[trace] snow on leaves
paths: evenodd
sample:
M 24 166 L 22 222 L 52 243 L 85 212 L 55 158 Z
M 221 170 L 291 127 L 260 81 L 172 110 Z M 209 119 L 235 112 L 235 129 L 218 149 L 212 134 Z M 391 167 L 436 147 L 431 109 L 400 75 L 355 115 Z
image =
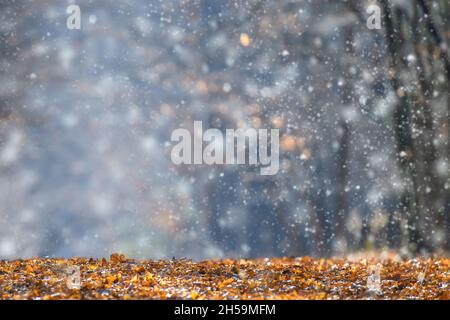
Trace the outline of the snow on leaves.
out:
M 112 254 L 109 260 L 80 258 L 67 259 L 42 259 L 38 258 L 26 260 L 0 261 L 0 299 L 196 299 L 388 299 L 449 299 L 450 259 L 417 259 L 405 261 L 386 260 L 381 263 L 373 259 L 353 261 L 342 259 L 286 258 L 246 260 L 242 259 L 209 260 L 194 262 L 185 259 L 153 261 L 129 259 L 120 254 Z M 61 271 L 69 267 L 78 267 L 81 272 L 81 284 L 80 289 L 66 287 L 64 275 Z M 427 275 L 422 275 L 425 268 Z

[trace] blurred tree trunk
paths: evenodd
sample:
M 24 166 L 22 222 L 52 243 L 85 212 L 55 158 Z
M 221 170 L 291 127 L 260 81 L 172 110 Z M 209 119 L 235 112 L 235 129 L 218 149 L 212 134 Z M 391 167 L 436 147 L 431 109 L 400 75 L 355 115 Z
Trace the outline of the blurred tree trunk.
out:
M 446 81 L 446 86 L 447 93 L 446 97 L 447 101 L 447 153 L 446 158 L 448 164 L 450 161 L 450 82 L 450 61 L 448 51 L 448 47 L 445 38 L 445 34 L 448 38 L 449 30 L 439 30 L 427 0 L 417 0 L 418 5 L 423 13 L 422 18 L 426 24 L 427 31 L 429 32 L 432 40 L 438 53 L 438 58 L 442 64 Z M 444 209 L 438 210 L 436 219 L 437 223 L 437 226 L 442 228 L 446 234 L 445 247 L 450 250 L 450 192 L 444 188 L 450 184 L 450 170 L 448 170 L 446 180 L 444 183 L 438 183 L 439 181 L 437 177 L 434 181 L 436 182 L 435 189 L 438 185 L 444 193 Z M 440 4 L 441 11 L 447 26 L 449 25 L 450 14 L 449 1 L 443 1 Z M 429 90 L 429 96 L 426 96 L 427 102 L 431 97 L 431 87 Z
M 418 251 L 423 245 L 422 238 L 419 227 L 419 217 L 420 213 L 417 204 L 417 194 L 418 186 L 417 182 L 415 158 L 416 156 L 412 134 L 411 111 L 410 100 L 400 77 L 400 71 L 402 52 L 401 54 L 402 38 L 400 32 L 401 26 L 394 21 L 394 16 L 389 0 L 380 0 L 384 12 L 383 16 L 387 49 L 389 57 L 389 77 L 391 85 L 398 98 L 398 101 L 394 111 L 394 127 L 396 138 L 397 161 L 402 173 L 402 179 L 404 183 L 404 187 L 400 202 L 401 209 L 408 222 L 409 246 L 412 251 Z
M 450 10 L 448 1 L 442 1 L 440 8 L 443 15 L 445 16 L 444 21 L 446 28 L 442 31 L 439 30 L 429 6 L 426 0 L 418 0 L 418 3 L 423 12 L 423 16 L 428 30 L 439 54 L 438 55 L 443 67 L 446 81 L 445 87 L 447 92 L 446 96 L 447 100 L 447 163 L 450 163 L 450 61 L 448 51 L 448 46 L 445 39 L 445 36 L 449 37 L 450 33 L 449 24 L 450 26 Z M 445 185 L 450 185 L 450 170 L 448 170 L 447 175 L 446 183 L 444 183 L 443 190 L 445 194 L 444 199 L 444 211 L 439 212 L 437 221 L 439 226 L 443 226 L 446 234 L 446 248 L 450 250 L 450 192 L 445 189 Z
M 349 160 L 350 138 L 350 125 L 343 121 L 340 126 L 342 131 L 338 153 L 338 185 L 336 209 L 337 215 L 337 240 L 345 242 L 346 249 L 351 244 L 349 234 L 346 227 L 346 224 L 349 211 L 349 206 L 347 192 L 349 177 Z

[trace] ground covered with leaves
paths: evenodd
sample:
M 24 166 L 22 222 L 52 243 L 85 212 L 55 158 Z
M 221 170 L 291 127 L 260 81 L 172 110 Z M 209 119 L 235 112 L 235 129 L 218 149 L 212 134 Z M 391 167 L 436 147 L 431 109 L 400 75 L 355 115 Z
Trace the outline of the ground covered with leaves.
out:
M 276 259 L 240 260 L 210 260 L 198 262 L 182 259 L 165 260 L 159 261 L 129 259 L 119 254 L 112 254 L 109 259 L 92 259 L 84 258 L 62 259 L 43 259 L 39 258 L 24 260 L 0 261 L 0 299 L 7 299 L 450 299 L 450 259 L 441 258 L 419 259 L 400 261 L 389 259 L 382 261 L 374 259 L 359 259 L 355 261 L 347 259 L 284 258 Z

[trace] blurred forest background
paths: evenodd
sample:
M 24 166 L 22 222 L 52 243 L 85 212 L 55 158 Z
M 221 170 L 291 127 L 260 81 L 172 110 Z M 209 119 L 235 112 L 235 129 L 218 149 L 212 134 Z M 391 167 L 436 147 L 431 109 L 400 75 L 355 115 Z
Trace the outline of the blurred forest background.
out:
M 191 258 L 303 255 L 326 256 L 364 250 L 391 248 L 406 254 L 448 253 L 450 238 L 450 62 L 448 48 L 450 41 L 450 2 L 446 0 L 381 0 L 377 1 L 337 0 L 218 1 L 208 0 L 129 0 L 101 1 L 1 0 L 0 13 L 0 258 L 43 256 L 105 256 L 116 250 L 135 257 L 160 258 L 185 256 Z M 274 176 L 262 176 L 249 166 L 174 166 L 170 160 L 171 131 L 182 126 L 189 128 L 196 119 L 216 128 L 279 128 L 281 136 L 280 172 Z M 82 30 L 68 30 L 66 7 L 72 3 L 81 6 Z M 381 29 L 370 30 L 366 24 L 370 3 L 381 7 Z

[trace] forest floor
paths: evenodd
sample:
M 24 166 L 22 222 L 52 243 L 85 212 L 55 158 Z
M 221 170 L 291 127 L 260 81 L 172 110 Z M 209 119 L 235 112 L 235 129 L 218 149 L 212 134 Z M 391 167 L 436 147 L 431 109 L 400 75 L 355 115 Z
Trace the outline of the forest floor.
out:
M 413 259 L 400 261 L 391 259 L 381 261 L 374 258 L 353 260 L 349 259 L 284 258 L 248 260 L 240 259 L 210 260 L 195 262 L 186 259 L 153 261 L 128 259 L 121 254 L 114 254 L 108 259 L 73 258 L 69 259 L 45 259 L 37 258 L 25 260 L 0 261 L 0 299 L 450 299 L 450 258 Z

